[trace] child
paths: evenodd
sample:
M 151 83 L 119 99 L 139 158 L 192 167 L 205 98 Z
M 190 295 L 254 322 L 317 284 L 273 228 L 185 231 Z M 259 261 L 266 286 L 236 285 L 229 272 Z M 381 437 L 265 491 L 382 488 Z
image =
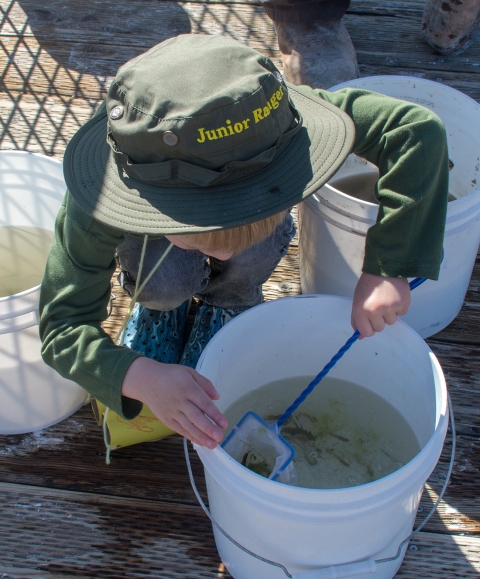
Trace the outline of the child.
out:
M 262 301 L 261 286 L 286 251 L 294 232 L 288 209 L 328 182 L 352 150 L 378 166 L 380 174 L 376 192 L 379 203 L 378 221 L 367 234 L 363 271 L 354 294 L 351 323 L 365 338 L 407 312 L 410 298 L 407 277 L 438 278 L 447 205 L 448 163 L 445 130 L 437 117 L 422 107 L 361 90 L 324 91 L 286 85 L 270 59 L 230 39 L 216 36 L 183 35 L 164 42 L 121 67 L 98 114 L 75 134 L 65 153 L 64 168 L 68 191 L 57 220 L 56 231 L 42 286 L 40 329 L 44 360 L 122 416 L 132 420 L 145 403 L 164 424 L 197 443 L 213 448 L 222 440 L 227 421 L 212 401 L 219 398 L 213 384 L 193 369 L 199 353 L 213 333 L 232 316 Z M 101 328 L 110 295 L 110 281 L 115 268 L 115 254 L 124 270 L 123 285 L 131 291 L 153 273 L 139 297 L 140 304 L 129 322 L 126 341 L 132 348 L 117 346 Z M 184 353 L 179 346 L 189 299 L 195 294 L 202 302 Z

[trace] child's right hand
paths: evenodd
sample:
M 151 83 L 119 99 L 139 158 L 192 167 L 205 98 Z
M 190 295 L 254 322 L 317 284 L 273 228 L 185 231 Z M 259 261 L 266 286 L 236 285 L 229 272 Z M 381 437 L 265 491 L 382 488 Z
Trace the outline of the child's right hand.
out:
M 134 360 L 128 369 L 122 385 L 122 395 L 141 401 L 168 427 L 196 443 L 214 449 L 223 438 L 222 429 L 227 428 L 227 420 L 211 400 L 218 400 L 219 395 L 210 381 L 190 367 L 173 364 L 164 364 L 145 357 L 141 357 Z
M 360 332 L 360 339 L 371 336 L 383 330 L 386 324 L 394 324 L 398 317 L 407 313 L 410 303 L 410 287 L 406 278 L 391 278 L 362 273 L 355 288 L 353 300 L 351 321 L 354 329 Z

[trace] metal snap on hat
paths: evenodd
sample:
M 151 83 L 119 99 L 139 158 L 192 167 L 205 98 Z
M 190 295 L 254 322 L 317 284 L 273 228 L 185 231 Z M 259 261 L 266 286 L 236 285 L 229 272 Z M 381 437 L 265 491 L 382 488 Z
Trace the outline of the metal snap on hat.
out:
M 124 106 L 119 105 L 110 110 L 110 118 L 114 120 L 120 119 L 123 115 L 124 110 Z
M 163 134 L 163 141 L 168 145 L 173 146 L 177 144 L 179 140 L 177 135 L 171 131 L 165 131 Z
M 354 140 L 354 126 L 348 115 L 304 89 L 286 84 L 270 59 L 232 39 L 219 36 L 181 35 L 160 44 L 121 67 L 111 85 L 105 102 L 94 117 L 79 130 L 68 145 L 64 159 L 65 178 L 71 194 L 83 210 L 103 223 L 133 233 L 164 234 L 193 233 L 238 226 L 270 216 L 300 202 L 330 179 L 350 153 Z

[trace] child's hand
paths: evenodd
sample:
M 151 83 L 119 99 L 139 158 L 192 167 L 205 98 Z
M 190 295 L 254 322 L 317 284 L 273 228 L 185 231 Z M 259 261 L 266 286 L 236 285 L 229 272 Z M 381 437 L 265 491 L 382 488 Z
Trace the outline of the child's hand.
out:
M 360 339 L 371 336 L 376 332 L 382 331 L 386 324 L 394 324 L 398 316 L 406 314 L 410 304 L 410 288 L 406 278 L 389 278 L 363 273 L 360 277 L 354 292 L 351 322 L 354 329 L 359 331 L 361 335 Z
M 145 357 L 135 359 L 127 371 L 122 386 L 122 395 L 139 400 L 148 406 L 153 413 L 167 426 L 197 444 L 214 449 L 223 438 L 222 429 L 226 428 L 227 420 L 212 401 L 218 399 L 219 395 L 211 382 L 193 369 L 182 365 L 160 363 Z

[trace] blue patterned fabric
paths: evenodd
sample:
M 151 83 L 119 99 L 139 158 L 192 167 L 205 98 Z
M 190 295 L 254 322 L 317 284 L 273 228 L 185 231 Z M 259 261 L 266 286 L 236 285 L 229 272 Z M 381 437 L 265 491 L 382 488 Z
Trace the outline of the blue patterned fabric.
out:
M 143 354 L 147 357 L 163 363 L 178 364 L 182 354 L 185 324 L 191 300 L 186 300 L 182 305 L 170 311 L 162 311 L 149 309 L 137 303 L 127 324 L 124 345 Z
M 212 337 L 230 320 L 242 312 L 210 305 L 204 303 L 198 307 L 191 332 L 180 360 L 180 364 L 195 368 L 201 354 Z
M 262 287 L 287 251 L 291 240 L 296 232 L 291 214 L 287 213 L 282 221 L 270 236 L 227 260 L 221 261 L 194 250 L 185 250 L 175 246 L 171 250 L 138 297 L 139 303 L 135 308 L 127 325 L 125 345 L 157 361 L 168 363 L 179 363 L 194 368 L 207 343 L 223 325 L 239 313 L 263 302 Z M 117 248 L 117 255 L 121 271 L 119 281 L 128 296 L 134 294 L 143 242 L 140 237 L 126 234 L 124 243 Z M 170 243 L 165 237 L 148 240 L 143 267 L 149 273 Z M 183 350 L 185 322 L 191 295 L 200 301 L 191 333 Z

